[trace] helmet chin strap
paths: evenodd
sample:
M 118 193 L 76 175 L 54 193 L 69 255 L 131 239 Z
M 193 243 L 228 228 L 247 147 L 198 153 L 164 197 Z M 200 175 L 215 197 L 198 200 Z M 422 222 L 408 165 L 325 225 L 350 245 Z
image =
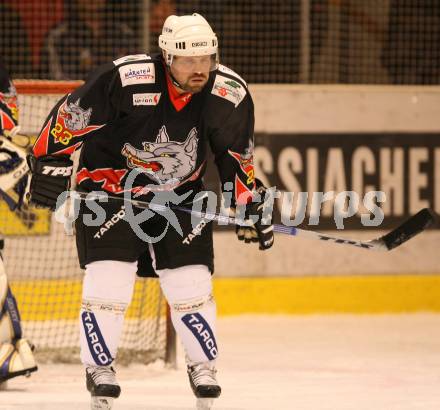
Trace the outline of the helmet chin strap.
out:
M 170 68 L 171 67 L 167 66 L 167 70 L 173 84 L 174 85 L 181 89 L 185 91 L 185 89 L 183 87 L 177 80 L 172 73 Z

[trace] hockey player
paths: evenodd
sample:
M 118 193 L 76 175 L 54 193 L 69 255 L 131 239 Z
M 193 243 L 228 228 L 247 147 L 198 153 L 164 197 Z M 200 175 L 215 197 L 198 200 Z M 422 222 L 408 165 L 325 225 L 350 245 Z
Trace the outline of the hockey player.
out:
M 133 55 L 118 59 L 97 69 L 82 86 L 58 102 L 43 126 L 29 159 L 32 175 L 30 198 L 33 203 L 54 209 L 59 194 L 68 188 L 72 164 L 69 155 L 83 145 L 76 177 L 79 191 L 107 191 L 115 196 L 129 189 L 134 193 L 143 193 L 140 199 L 150 200 L 154 192 L 171 191 L 178 195 L 192 195 L 203 190 L 202 178 L 206 165 L 206 151 L 209 145 L 214 155 L 222 183 L 227 191 L 233 190 L 232 210 L 239 204 L 246 208 L 246 214 L 258 217 L 252 226 L 237 228 L 238 238 L 247 242 L 258 242 L 261 250 L 270 248 L 273 243 L 273 226 L 261 223 L 265 187 L 254 177 L 253 154 L 254 111 L 253 103 L 245 82 L 239 75 L 219 63 L 217 37 L 206 20 L 198 14 L 182 16 L 168 16 L 158 41 L 163 54 L 153 56 Z M 213 254 L 212 223 L 201 224 L 196 235 L 192 234 L 191 215 L 176 212 L 184 237 L 171 228 L 165 231 L 167 219 L 159 215 L 142 223 L 142 230 L 152 239 L 164 234 L 161 240 L 147 243 L 137 236 L 127 220 L 122 201 L 110 200 L 100 204 L 106 211 L 106 222 L 99 227 L 88 225 L 82 216 L 87 212 L 83 201 L 76 223 L 77 246 L 80 264 L 85 270 L 82 308 L 80 313 L 81 359 L 86 367 L 87 387 L 97 408 L 110 408 L 112 399 L 119 396 L 120 391 L 112 365 L 122 329 L 124 313 L 131 299 L 136 274 L 143 267 L 151 265 L 159 278 L 162 290 L 170 306 L 173 324 L 185 348 L 190 384 L 197 398 L 217 398 L 221 390 L 216 378 L 215 362 L 218 354 L 216 338 L 216 307 L 212 293 Z M 125 184 L 133 169 L 142 170 L 128 189 Z
M 16 91 L 4 67 L 0 61 L 0 195 L 12 209 L 19 207 L 24 191 L 26 179 L 29 170 L 26 163 L 26 153 L 24 149 L 10 141 L 18 137 L 18 108 Z M 0 385 L 4 385 L 4 381 L 20 375 L 27 375 L 37 370 L 37 366 L 29 342 L 22 337 L 22 332 L 17 304 L 9 286 L 3 261 L 0 254 Z M 0 253 L 5 241 L 0 236 Z

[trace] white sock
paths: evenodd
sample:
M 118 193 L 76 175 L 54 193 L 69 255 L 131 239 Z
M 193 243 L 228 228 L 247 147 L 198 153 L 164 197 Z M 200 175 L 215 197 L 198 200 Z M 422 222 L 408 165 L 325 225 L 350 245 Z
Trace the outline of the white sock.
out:
M 86 265 L 86 272 L 83 282 L 83 303 L 80 313 L 80 328 L 81 362 L 86 365 L 110 365 L 116 356 L 118 346 L 123 327 L 125 311 L 131 300 L 137 271 L 137 262 L 107 261 L 94 262 Z
M 218 351 L 215 335 L 216 331 L 216 305 L 212 296 L 212 285 L 211 274 L 205 265 L 190 265 L 174 269 L 166 269 L 157 271 L 163 292 L 171 308 L 171 318 L 175 329 L 185 349 L 187 357 L 191 362 L 204 362 L 208 360 L 213 360 L 217 357 Z

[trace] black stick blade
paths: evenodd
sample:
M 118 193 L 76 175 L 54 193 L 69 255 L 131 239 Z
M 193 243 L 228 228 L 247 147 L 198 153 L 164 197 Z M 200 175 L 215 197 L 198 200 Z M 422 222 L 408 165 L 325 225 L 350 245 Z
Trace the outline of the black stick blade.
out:
M 388 250 L 394 249 L 400 245 L 426 229 L 434 224 L 435 220 L 436 220 L 434 215 L 430 209 L 424 208 L 416 214 L 410 218 L 401 225 L 392 231 L 380 238 L 385 244 Z

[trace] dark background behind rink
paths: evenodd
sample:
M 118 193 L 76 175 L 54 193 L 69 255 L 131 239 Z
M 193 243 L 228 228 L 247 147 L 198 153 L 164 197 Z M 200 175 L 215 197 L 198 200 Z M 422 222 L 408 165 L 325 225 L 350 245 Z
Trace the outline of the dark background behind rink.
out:
M 381 224 L 371 229 L 391 229 L 404 221 L 421 209 L 427 207 L 440 214 L 440 134 L 419 133 L 317 134 L 265 134 L 257 133 L 255 139 L 255 159 L 256 176 L 262 180 L 266 186 L 276 187 L 278 191 L 299 192 L 322 192 L 335 191 L 335 195 L 343 191 L 353 191 L 358 192 L 361 204 L 367 191 L 384 191 L 387 199 L 383 204 L 378 204 L 383 210 L 384 218 Z M 314 229 L 329 230 L 336 229 L 333 211 L 334 200 L 327 205 L 322 204 L 319 223 L 309 227 Z M 219 194 L 219 183 L 215 166 L 211 160 L 205 178 L 206 188 Z M 361 222 L 361 213 L 373 216 L 370 211 L 361 207 L 358 213 L 344 220 L 344 229 L 366 229 Z M 281 223 L 279 199 L 274 214 L 274 222 Z M 306 215 L 301 227 L 309 224 L 309 210 Z M 295 201 L 293 201 L 293 219 L 295 215 Z

